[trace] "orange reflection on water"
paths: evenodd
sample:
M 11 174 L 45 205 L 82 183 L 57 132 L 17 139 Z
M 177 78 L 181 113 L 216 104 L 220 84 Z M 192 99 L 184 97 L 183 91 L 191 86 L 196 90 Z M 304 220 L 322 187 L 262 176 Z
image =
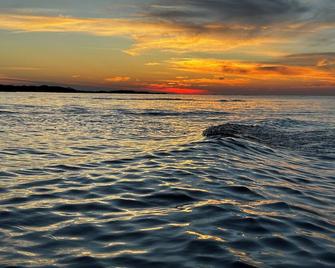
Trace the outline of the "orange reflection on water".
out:
M 194 235 L 199 239 L 202 240 L 212 240 L 220 242 L 226 242 L 225 240 L 219 237 L 211 235 L 207 235 L 199 233 L 200 232 L 190 231 L 186 231 L 187 234 Z

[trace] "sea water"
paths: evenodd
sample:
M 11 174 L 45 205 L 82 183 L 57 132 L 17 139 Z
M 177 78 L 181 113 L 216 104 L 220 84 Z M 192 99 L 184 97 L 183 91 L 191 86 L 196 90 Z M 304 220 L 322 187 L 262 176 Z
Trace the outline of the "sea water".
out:
M 0 93 L 0 266 L 35 267 L 257 267 L 335 267 L 335 97 L 197 96 L 165 95 Z M 206 137 L 201 134 L 208 128 L 226 123 L 237 125 L 240 130 L 257 127 L 257 134 L 251 137 L 242 131 L 232 136 L 217 135 Z

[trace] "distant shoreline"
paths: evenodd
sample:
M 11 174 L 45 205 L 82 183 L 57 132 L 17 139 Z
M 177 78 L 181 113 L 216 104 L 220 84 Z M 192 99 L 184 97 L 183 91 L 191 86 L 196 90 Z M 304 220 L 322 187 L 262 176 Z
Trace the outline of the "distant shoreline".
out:
M 34 93 L 32 92 L 43 93 L 84 93 L 105 94 L 165 94 L 167 93 L 155 92 L 141 91 L 125 90 L 101 91 L 97 91 L 87 90 L 89 91 L 75 89 L 70 87 L 50 86 L 46 85 L 36 86 L 29 86 L 23 85 L 19 86 L 11 85 L 0 85 L 0 92 L 29 92 Z
M 63 93 L 86 94 L 142 94 L 167 95 L 172 94 L 167 92 L 159 92 L 127 90 L 96 90 L 98 91 L 90 90 L 81 90 L 70 87 L 60 86 L 56 86 L 42 85 L 38 86 L 18 85 L 0 85 L 0 92 L 15 93 L 15 92 L 20 93 Z M 228 92 L 224 94 L 201 94 L 204 95 L 229 96 L 278 96 L 276 97 L 285 96 L 291 96 L 304 97 L 317 96 L 324 97 L 328 96 L 335 97 L 335 88 L 333 93 L 328 91 L 324 92 L 311 93 L 295 92 L 261 92 L 263 93 L 255 92 L 249 92 L 247 93 L 239 91 L 234 92 Z

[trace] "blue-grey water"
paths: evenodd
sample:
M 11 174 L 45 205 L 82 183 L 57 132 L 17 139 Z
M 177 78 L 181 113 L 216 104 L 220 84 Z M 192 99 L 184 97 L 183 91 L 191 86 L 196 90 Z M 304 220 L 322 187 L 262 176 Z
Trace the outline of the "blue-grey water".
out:
M 335 97 L 237 97 L 213 96 L 132 95 L 0 93 L 0 267 L 221 267 L 335 267 Z M 206 128 L 227 123 L 257 127 L 256 137 L 240 133 L 231 137 L 215 136 L 205 138 L 202 134 Z

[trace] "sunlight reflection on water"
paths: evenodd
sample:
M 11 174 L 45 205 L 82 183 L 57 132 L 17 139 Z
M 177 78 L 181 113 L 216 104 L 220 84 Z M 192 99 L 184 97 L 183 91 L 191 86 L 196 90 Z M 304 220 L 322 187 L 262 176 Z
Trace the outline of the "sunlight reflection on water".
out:
M 334 98 L 186 96 L 64 94 L 0 93 L 0 240 L 0 265 L 51 267 L 68 265 L 76 267 L 162 267 L 174 265 L 178 267 L 222 267 L 222 262 L 228 267 L 247 265 L 259 267 L 308 267 L 332 267 L 335 263 L 334 173 L 335 147 L 323 137 L 334 138 L 335 120 Z M 277 146 L 243 137 L 217 138 L 209 139 L 202 137 L 202 131 L 210 126 L 228 122 L 257 125 L 265 132 L 274 128 L 280 132 L 305 133 L 301 137 L 307 138 L 306 147 L 297 147 L 285 142 Z M 304 255 L 305 265 L 299 262 Z

